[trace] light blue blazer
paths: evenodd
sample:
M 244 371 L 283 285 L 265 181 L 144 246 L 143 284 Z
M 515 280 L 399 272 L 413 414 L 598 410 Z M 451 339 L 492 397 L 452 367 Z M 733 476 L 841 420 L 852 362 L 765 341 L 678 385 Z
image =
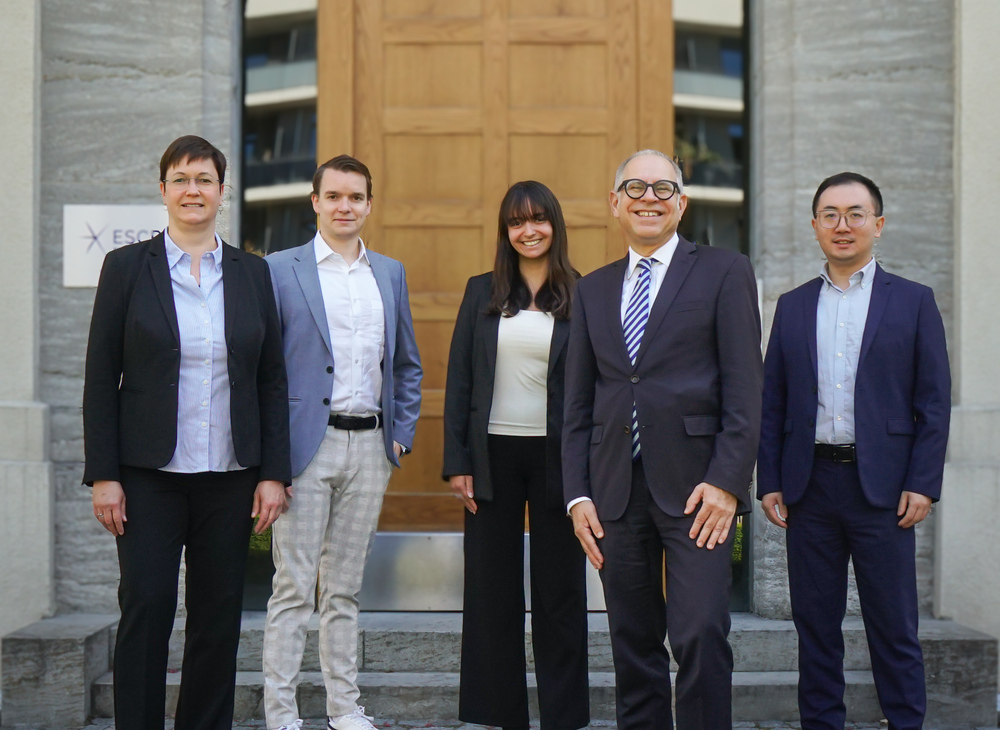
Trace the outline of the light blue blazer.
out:
M 280 322 L 288 380 L 292 474 L 297 477 L 314 457 L 325 435 L 330 414 L 329 399 L 332 391 L 335 363 L 320 285 L 313 244 L 312 239 L 304 245 L 272 254 L 265 258 L 270 267 Z M 402 263 L 367 249 L 367 254 L 383 301 L 385 325 L 385 353 L 382 365 L 383 377 L 381 397 L 384 439 L 387 458 L 398 467 L 393 448 L 394 440 L 411 449 L 420 408 L 422 371 L 413 328 L 404 269 Z

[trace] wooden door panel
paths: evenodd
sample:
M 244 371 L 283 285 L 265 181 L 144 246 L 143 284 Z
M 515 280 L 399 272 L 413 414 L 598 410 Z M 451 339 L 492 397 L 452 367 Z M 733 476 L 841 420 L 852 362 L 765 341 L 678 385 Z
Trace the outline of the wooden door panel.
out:
M 372 248 L 402 261 L 407 271 L 414 325 L 424 367 L 423 404 L 413 452 L 389 484 L 380 530 L 461 530 L 463 510 L 440 478 L 443 432 L 441 423 L 448 351 L 455 317 L 467 278 L 491 268 L 495 250 L 497 209 L 507 186 L 520 179 L 537 179 L 550 186 L 560 200 L 567 221 L 572 262 L 584 273 L 622 255 L 623 249 L 616 227 L 610 227 L 607 197 L 614 168 L 622 158 L 639 147 L 672 148 L 672 25 L 670 0 L 322 0 L 318 5 L 318 148 L 321 161 L 346 150 L 368 164 L 374 179 L 373 210 L 362 236 Z

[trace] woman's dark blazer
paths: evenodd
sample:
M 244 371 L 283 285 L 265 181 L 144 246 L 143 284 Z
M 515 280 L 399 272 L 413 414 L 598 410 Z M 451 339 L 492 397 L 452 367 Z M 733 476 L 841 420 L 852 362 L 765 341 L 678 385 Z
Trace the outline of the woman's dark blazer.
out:
M 119 465 L 156 469 L 170 463 L 176 446 L 180 349 L 177 319 L 163 233 L 153 238 L 111 251 L 105 259 L 96 294 L 87 353 L 83 408 L 85 451 L 84 483 L 91 485 L 96 480 L 120 481 Z M 286 377 L 280 331 L 269 268 L 262 258 L 225 245 L 222 270 L 233 442 L 237 461 L 243 467 L 259 467 L 259 479 L 290 483 L 289 436 Z
M 490 472 L 487 440 L 490 411 L 492 407 L 500 314 L 486 314 L 489 304 L 492 273 L 484 273 L 469 280 L 456 322 L 449 355 L 444 413 L 444 445 L 443 476 L 445 480 L 455 475 L 472 474 L 475 499 L 492 501 L 494 493 Z M 562 507 L 561 435 L 563 419 L 565 357 L 569 331 L 569 321 L 556 319 L 554 323 L 548 363 L 546 432 L 546 503 L 554 507 Z

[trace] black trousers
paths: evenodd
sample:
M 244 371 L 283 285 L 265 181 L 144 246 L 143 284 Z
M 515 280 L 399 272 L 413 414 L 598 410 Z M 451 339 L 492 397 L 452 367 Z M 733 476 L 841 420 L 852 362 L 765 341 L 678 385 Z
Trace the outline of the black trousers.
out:
M 489 436 L 489 450 L 494 493 L 493 501 L 477 500 L 478 513 L 465 515 L 465 577 L 459 719 L 466 722 L 512 728 L 529 726 L 524 630 L 525 626 L 524 565 L 524 518 L 526 502 L 529 516 L 531 615 L 532 638 L 542 730 L 572 730 L 589 725 L 585 559 L 564 508 L 545 505 L 545 438 Z
M 733 655 L 728 640 L 732 542 L 735 530 L 731 530 L 726 542 L 710 550 L 699 548 L 688 535 L 695 516 L 673 517 L 663 513 L 651 498 L 640 459 L 634 464 L 629 504 L 620 520 L 602 522 L 606 536 L 598 542 L 605 560 L 601 575 L 605 593 L 616 676 L 617 729 L 672 729 L 669 655 L 664 643 L 666 634 L 678 665 L 675 683 L 677 726 L 683 730 L 730 730 L 732 726 L 732 681 Z M 666 558 L 666 603 L 663 596 L 662 568 L 664 554 Z
M 846 721 L 843 622 L 846 611 L 849 561 L 853 563 L 878 698 L 890 730 L 918 730 L 923 726 L 926 696 L 922 650 L 919 642 L 914 529 L 899 528 L 896 510 L 872 507 L 863 494 L 856 464 L 816 460 L 805 495 L 788 509 L 787 549 L 791 608 L 799 639 L 799 707 L 804 730 L 843 728 Z
M 127 500 L 125 534 L 117 538 L 121 578 L 118 596 L 122 615 L 117 634 L 114 663 L 115 721 L 117 730 L 153 730 L 164 727 L 165 687 L 169 640 L 175 616 L 180 555 L 185 545 L 187 617 L 181 683 L 175 726 L 176 730 L 229 730 L 232 724 L 237 651 L 239 640 L 245 566 L 252 523 L 250 516 L 258 469 L 216 473 L 180 474 L 122 466 L 120 475 Z

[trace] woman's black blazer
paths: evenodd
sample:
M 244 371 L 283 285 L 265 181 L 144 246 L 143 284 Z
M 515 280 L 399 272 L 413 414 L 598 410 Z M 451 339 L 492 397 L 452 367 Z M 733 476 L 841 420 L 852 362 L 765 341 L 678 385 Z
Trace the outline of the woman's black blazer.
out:
M 486 314 L 489 302 L 492 272 L 470 278 L 459 312 L 451 344 L 448 366 L 444 413 L 444 444 L 443 477 L 447 481 L 452 475 L 472 474 L 475 499 L 491 501 L 494 494 L 490 473 L 487 441 L 489 416 L 492 407 L 500 314 Z M 554 324 L 548 363 L 546 433 L 546 502 L 555 507 L 563 506 L 561 455 L 566 349 L 570 321 L 557 319 Z
M 180 351 L 178 327 L 163 233 L 153 238 L 111 251 L 105 259 L 96 294 L 87 353 L 83 405 L 85 452 L 84 483 L 91 484 L 96 480 L 120 480 L 119 465 L 159 469 L 170 462 L 176 447 Z M 226 339 L 231 396 L 232 435 L 236 459 L 242 467 L 259 467 L 259 479 L 290 483 L 289 436 L 287 385 L 279 324 L 269 270 L 263 259 L 226 245 L 222 259 Z

